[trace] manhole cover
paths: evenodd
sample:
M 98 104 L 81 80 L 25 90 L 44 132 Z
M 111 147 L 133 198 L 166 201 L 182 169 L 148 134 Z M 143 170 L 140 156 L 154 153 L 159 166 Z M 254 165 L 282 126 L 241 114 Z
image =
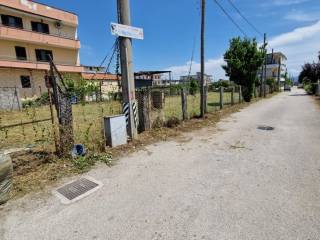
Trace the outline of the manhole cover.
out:
M 274 130 L 274 127 L 269 126 L 265 125 L 261 125 L 263 126 L 258 126 L 258 129 L 261 130 L 270 131 Z
M 98 189 L 102 186 L 102 184 L 93 179 L 89 178 L 82 178 L 80 179 L 72 182 L 56 190 L 55 193 L 65 205 L 79 200 L 87 196 L 92 193 Z

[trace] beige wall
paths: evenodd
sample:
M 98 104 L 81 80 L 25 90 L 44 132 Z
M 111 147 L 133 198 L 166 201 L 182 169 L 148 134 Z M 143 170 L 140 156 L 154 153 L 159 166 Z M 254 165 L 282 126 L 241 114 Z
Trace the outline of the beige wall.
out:
M 21 98 L 31 98 L 35 96 L 40 96 L 40 91 L 42 92 L 46 90 L 44 79 L 45 73 L 44 71 L 38 71 L 19 69 L 0 69 L 0 87 L 17 87 L 19 90 Z M 31 84 L 31 88 L 23 88 L 22 89 L 20 77 L 23 76 L 30 76 Z
M 31 21 L 41 22 L 45 23 L 49 25 L 49 30 L 50 34 L 68 38 L 75 39 L 76 35 L 77 27 L 70 26 L 66 26 L 68 25 L 62 23 L 62 24 L 61 28 L 57 28 L 55 25 L 56 20 L 51 19 L 35 15 L 33 15 L 1 7 L 0 8 L 0 14 L 5 14 L 14 16 L 21 17 L 23 21 L 23 25 L 24 29 L 29 30 L 31 31 L 32 29 L 31 25 Z
M 42 16 L 46 16 L 55 19 L 59 19 L 65 22 L 69 25 L 76 26 L 78 25 L 78 18 L 75 14 L 68 12 L 52 7 L 48 6 L 28 0 L 0 0 L 0 4 L 6 6 L 26 12 L 33 14 L 37 14 Z
M 36 62 L 37 60 L 36 61 L 35 49 L 41 49 L 52 50 L 53 54 L 54 61 L 56 64 L 69 65 L 79 65 L 78 58 L 78 50 L 66 49 L 51 47 L 46 47 L 44 46 L 25 43 L 9 41 L 4 40 L 0 40 L 0 59 L 5 60 L 16 60 L 16 57 L 15 46 L 25 47 L 27 52 L 27 61 Z
M 46 71 L 33 70 L 21 69 L 1 69 L 0 67 L 0 87 L 17 87 L 19 90 L 21 98 L 31 98 L 38 97 L 42 94 L 47 91 L 44 78 L 46 74 Z M 22 88 L 20 77 L 22 76 L 29 76 L 30 78 L 31 84 L 31 88 Z M 80 74 L 73 74 L 69 73 L 67 74 L 76 80 L 80 78 Z

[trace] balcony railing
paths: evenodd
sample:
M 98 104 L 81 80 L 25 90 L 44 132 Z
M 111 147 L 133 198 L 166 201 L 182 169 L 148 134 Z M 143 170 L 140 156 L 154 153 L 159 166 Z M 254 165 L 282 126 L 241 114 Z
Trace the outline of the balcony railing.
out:
M 0 25 L 0 39 L 7 39 L 26 42 L 31 42 L 37 44 L 41 44 L 48 45 L 56 47 L 60 47 L 74 49 L 79 49 L 80 47 L 80 41 L 76 39 L 69 38 L 62 35 L 44 34 L 46 33 L 37 32 L 25 29 L 22 29 Z

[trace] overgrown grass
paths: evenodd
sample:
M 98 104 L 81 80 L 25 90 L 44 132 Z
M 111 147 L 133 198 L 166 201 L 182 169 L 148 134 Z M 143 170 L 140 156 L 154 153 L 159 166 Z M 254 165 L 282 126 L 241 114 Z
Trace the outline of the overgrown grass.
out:
M 120 114 L 122 111 L 121 103 L 118 101 L 108 101 L 106 102 L 94 102 L 83 105 L 73 105 L 73 110 L 74 130 L 75 142 L 83 144 L 91 151 L 98 152 L 104 147 L 103 128 L 102 121 L 104 116 Z M 54 133 L 51 121 L 38 123 L 0 130 L 0 149 L 15 148 L 19 147 L 34 146 L 46 151 L 54 151 Z M 0 112 L 0 126 L 4 126 L 13 124 L 50 118 L 50 110 L 49 106 L 42 106 L 40 107 L 33 107 L 27 108 L 22 111 Z M 178 95 L 174 96 L 166 96 L 164 111 L 161 113 L 155 109 L 152 109 L 151 117 L 153 121 L 158 118 L 165 122 L 173 118 L 182 120 L 181 97 Z M 200 114 L 200 94 L 187 96 L 188 113 L 190 118 L 194 117 Z M 220 99 L 219 92 L 208 92 L 208 111 L 213 112 L 219 109 L 219 103 Z M 226 105 L 230 105 L 231 101 L 231 93 L 225 91 L 224 96 L 224 101 Z M 235 104 L 238 100 L 238 95 L 235 93 Z M 56 116 L 54 121 L 57 123 Z

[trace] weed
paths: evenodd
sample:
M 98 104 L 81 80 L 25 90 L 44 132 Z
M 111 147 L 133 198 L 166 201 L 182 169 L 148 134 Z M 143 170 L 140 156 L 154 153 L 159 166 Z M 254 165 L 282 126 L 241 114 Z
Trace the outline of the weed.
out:
M 73 159 L 73 163 L 76 168 L 81 171 L 85 171 L 85 170 L 89 169 L 89 167 L 94 165 L 94 161 L 93 163 L 90 158 L 88 158 L 85 156 L 80 156 L 80 157 Z
M 89 170 L 90 167 L 95 165 L 97 162 L 101 162 L 105 164 L 110 167 L 112 166 L 112 156 L 110 153 L 106 153 L 104 154 L 94 154 L 85 156 L 81 156 L 77 158 L 73 159 L 73 163 L 76 169 L 77 169 L 83 172 L 84 171 Z
M 97 162 L 101 162 L 105 164 L 110 167 L 113 165 L 113 161 L 112 154 L 110 153 L 106 153 L 104 154 L 94 154 L 88 157 L 92 160 L 90 161 L 92 161 L 96 163 Z

